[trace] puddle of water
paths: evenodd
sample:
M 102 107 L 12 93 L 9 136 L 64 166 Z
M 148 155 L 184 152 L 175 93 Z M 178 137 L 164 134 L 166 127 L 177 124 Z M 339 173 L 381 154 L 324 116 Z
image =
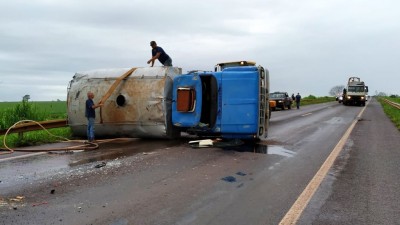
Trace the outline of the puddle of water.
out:
M 2 182 L 0 184 L 0 189 L 6 187 L 12 186 L 14 184 L 18 184 L 29 183 L 51 175 L 57 171 L 67 168 L 68 155 L 62 155 L 58 156 L 49 154 L 43 155 L 35 156 L 35 158 L 25 158 L 17 159 L 10 161 L 2 162 L 0 166 L 0 177 Z
M 0 163 L 0 189 L 13 186 L 13 185 L 31 183 L 37 180 L 68 172 L 71 169 L 77 167 L 79 173 L 79 166 L 91 163 L 98 164 L 107 160 L 107 167 L 119 162 L 113 160 L 118 158 L 131 156 L 137 154 L 149 155 L 158 150 L 167 148 L 181 144 L 183 141 L 155 140 L 131 139 L 128 140 L 119 140 L 107 143 L 101 143 L 99 150 L 89 151 L 60 152 L 50 152 L 47 154 L 41 154 L 36 156 L 16 158 L 12 160 L 4 161 Z
M 278 155 L 286 157 L 291 157 L 295 155 L 296 153 L 292 151 L 286 149 L 280 146 L 268 146 L 267 154 Z
M 275 145 L 267 145 L 259 143 L 244 143 L 244 144 L 236 146 L 223 147 L 223 149 L 228 150 L 232 150 L 240 152 L 250 152 L 264 154 L 273 155 L 277 155 L 285 157 L 291 157 L 295 155 L 296 153 L 292 151 L 286 149 L 281 146 Z
M 111 223 L 110 225 L 128 225 L 129 223 L 129 221 L 128 220 L 124 218 L 121 218 Z
M 118 141 L 101 144 L 99 146 L 99 150 L 91 151 L 86 151 L 81 153 L 75 157 L 73 156 L 71 157 L 71 161 L 68 165 L 71 167 L 73 167 L 85 164 L 90 163 L 101 161 L 107 161 L 112 160 L 123 157 L 128 157 L 133 155 L 142 153 L 146 155 L 150 155 L 154 151 L 164 148 L 168 148 L 179 144 L 183 141 L 168 140 L 150 139 L 132 139 L 130 140 Z
M 347 122 L 343 119 L 345 118 L 339 117 L 334 117 L 326 121 L 323 121 L 328 124 L 334 124 L 332 125 L 339 124 L 344 124 Z

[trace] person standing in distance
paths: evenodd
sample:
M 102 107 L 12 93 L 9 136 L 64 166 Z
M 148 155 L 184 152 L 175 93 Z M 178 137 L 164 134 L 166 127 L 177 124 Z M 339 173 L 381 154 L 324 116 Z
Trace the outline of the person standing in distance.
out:
M 103 104 L 94 104 L 93 100 L 94 96 L 94 94 L 93 93 L 89 91 L 87 94 L 88 99 L 86 101 L 85 116 L 86 116 L 88 121 L 87 128 L 87 138 L 89 142 L 93 142 L 95 138 L 95 133 L 94 135 L 95 129 L 94 131 L 95 119 L 95 109 L 99 107 L 103 106 Z
M 155 66 L 154 65 L 154 62 L 157 58 L 160 62 L 160 63 L 164 65 L 165 66 L 172 66 L 172 60 L 169 56 L 161 47 L 157 46 L 157 44 L 155 41 L 151 41 L 150 44 L 150 45 L 152 48 L 152 58 L 146 62 L 149 64 L 151 63 L 151 67 Z
M 296 100 L 296 104 L 298 110 L 300 106 L 300 104 L 301 96 L 299 94 L 298 92 L 295 98 Z

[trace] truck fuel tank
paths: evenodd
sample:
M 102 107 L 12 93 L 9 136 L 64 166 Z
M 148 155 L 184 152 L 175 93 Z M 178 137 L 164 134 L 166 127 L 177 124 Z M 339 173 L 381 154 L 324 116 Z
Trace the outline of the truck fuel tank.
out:
M 179 135 L 179 132 L 173 128 L 171 120 L 171 105 L 173 80 L 175 76 L 181 74 L 181 68 L 175 67 L 145 67 L 141 68 L 135 68 L 131 75 L 121 81 L 121 82 L 113 91 L 102 107 L 95 109 L 96 113 L 95 132 L 96 136 L 111 137 L 143 137 L 170 138 Z M 85 103 L 87 99 L 87 92 L 93 92 L 95 105 L 108 92 L 115 81 L 123 74 L 130 70 L 130 68 L 122 68 L 118 69 L 112 69 L 96 70 L 84 72 L 77 72 L 73 77 L 68 87 L 67 106 L 68 121 L 74 136 L 86 137 L 86 128 L 87 120 L 85 116 Z

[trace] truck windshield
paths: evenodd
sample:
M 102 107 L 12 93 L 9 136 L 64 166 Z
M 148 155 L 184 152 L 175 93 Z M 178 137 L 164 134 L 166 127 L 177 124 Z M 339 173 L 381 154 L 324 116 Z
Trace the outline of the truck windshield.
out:
M 269 96 L 272 98 L 285 98 L 285 94 L 279 94 L 281 93 L 277 94 L 279 93 L 273 93 Z
M 348 92 L 364 92 L 365 89 L 364 86 L 349 86 L 348 88 Z

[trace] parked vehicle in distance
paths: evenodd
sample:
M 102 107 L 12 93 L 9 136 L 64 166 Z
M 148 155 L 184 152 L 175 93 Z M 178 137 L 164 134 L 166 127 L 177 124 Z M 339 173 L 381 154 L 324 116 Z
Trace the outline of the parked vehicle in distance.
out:
M 346 105 L 352 105 L 365 106 L 366 96 L 368 93 L 368 86 L 366 86 L 364 82 L 358 77 L 350 77 L 348 80 L 347 86 L 346 87 L 343 91 L 343 104 Z
M 278 108 L 285 110 L 285 108 L 290 109 L 291 109 L 292 101 L 293 101 L 291 97 L 289 96 L 287 92 L 274 92 L 270 94 L 270 104 L 276 106 L 270 108 L 274 111 Z M 273 103 L 271 104 L 271 102 L 275 102 Z

